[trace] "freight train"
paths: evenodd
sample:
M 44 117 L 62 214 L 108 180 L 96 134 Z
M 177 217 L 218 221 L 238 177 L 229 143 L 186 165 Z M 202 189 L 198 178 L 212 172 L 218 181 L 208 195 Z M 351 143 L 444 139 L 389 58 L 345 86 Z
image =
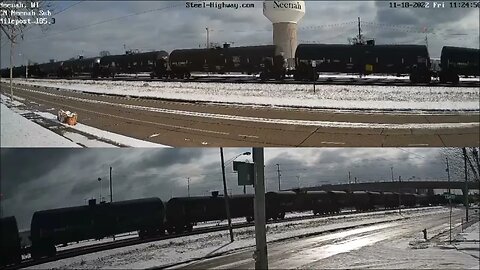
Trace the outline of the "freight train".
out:
M 30 236 L 32 244 L 31 251 L 32 258 L 37 258 L 45 256 L 53 256 L 56 252 L 55 246 L 59 244 L 64 244 L 89 239 L 100 239 L 112 235 L 134 231 L 138 231 L 140 237 L 146 237 L 158 234 L 163 233 L 164 203 L 158 198 L 141 199 L 108 203 L 96 204 L 95 201 L 90 201 L 88 206 L 82 206 L 47 210 L 35 212 L 32 218 Z
M 5 266 L 21 263 L 21 250 L 20 239 L 17 224 L 15 217 L 12 216 L 8 217 L 0 218 L 0 267 Z
M 353 45 L 331 44 L 301 44 L 297 47 L 295 55 L 295 70 L 286 70 L 286 60 L 280 55 L 275 55 L 275 45 L 235 47 L 225 46 L 206 49 L 180 49 L 174 50 L 169 54 L 164 51 L 159 51 L 140 53 L 129 51 L 122 55 L 113 55 L 64 61 L 32 65 L 28 66 L 28 77 L 49 77 L 66 78 L 84 75 L 88 75 L 93 78 L 104 77 L 114 77 L 119 74 L 128 74 L 149 73 L 151 78 L 190 78 L 191 74 L 195 72 L 224 74 L 233 72 L 248 74 L 257 74 L 263 80 L 273 79 L 281 80 L 290 75 L 296 80 L 318 80 L 318 73 L 347 73 L 364 75 L 373 74 L 408 75 L 413 83 L 428 83 L 436 73 L 432 68 L 431 60 L 426 45 Z M 444 46 L 442 50 L 439 78 L 442 83 L 458 83 L 460 76 L 480 76 L 479 64 L 480 50 L 476 49 Z M 26 66 L 13 68 L 13 77 L 25 76 Z M 9 69 L 4 69 L 0 71 L 2 77 L 9 77 Z
M 29 250 L 33 259 L 56 255 L 56 246 L 91 239 L 100 239 L 105 237 L 128 232 L 138 231 L 140 238 L 147 238 L 167 234 L 178 234 L 191 231 L 197 223 L 211 221 L 219 221 L 227 219 L 224 197 L 217 192 L 209 196 L 183 197 L 172 198 L 167 203 L 158 198 L 149 198 L 97 204 L 94 200 L 89 200 L 89 205 L 39 211 L 35 212 L 32 218 L 30 233 L 31 246 Z M 339 191 L 298 191 L 266 192 L 265 197 L 266 220 L 273 220 L 284 219 L 286 213 L 311 211 L 315 215 L 325 215 L 337 213 L 346 208 L 361 211 L 398 208 L 400 204 L 406 207 L 436 205 L 447 204 L 446 199 L 440 195 L 423 195 L 387 192 L 371 192 L 357 191 L 353 192 Z M 0 219 L 1 243 L 0 266 L 19 263 L 21 258 L 20 243 L 15 217 Z M 254 213 L 254 196 L 250 194 L 229 196 L 231 218 L 246 218 L 247 222 L 253 221 Z

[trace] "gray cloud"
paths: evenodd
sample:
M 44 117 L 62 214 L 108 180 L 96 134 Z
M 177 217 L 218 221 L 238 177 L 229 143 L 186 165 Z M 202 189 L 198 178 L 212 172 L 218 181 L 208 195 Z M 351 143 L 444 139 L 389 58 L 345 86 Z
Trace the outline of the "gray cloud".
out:
M 53 58 L 57 60 L 66 59 L 82 54 L 86 56 L 94 56 L 104 49 L 114 54 L 123 53 L 123 47 L 144 50 L 163 50 L 170 51 L 176 48 L 195 48 L 206 45 L 206 32 L 205 27 L 209 27 L 212 43 L 234 42 L 234 46 L 268 44 L 272 42 L 271 23 L 262 15 L 262 1 L 251 1 L 257 6 L 253 9 L 230 10 L 226 9 L 187 9 L 184 1 L 85 1 L 55 16 L 57 23 L 44 32 L 34 26 L 24 34 L 25 38 L 16 45 L 15 61 L 17 65 L 25 62 L 27 58 L 35 62 L 44 62 Z M 308 1 L 305 17 L 299 22 L 299 40 L 306 42 L 346 43 L 348 38 L 356 35 L 356 18 L 361 16 L 365 35 L 376 38 L 378 43 L 417 44 L 425 44 L 422 29 L 428 26 L 430 51 L 432 56 L 439 57 L 442 45 L 454 45 L 478 48 L 479 9 L 426 9 L 410 8 L 392 9 L 387 1 Z M 2 35 L 1 67 L 7 66 L 9 57 L 9 47 Z M 54 1 L 58 11 L 72 4 L 70 1 Z M 375 23 L 376 29 L 369 28 L 368 22 Z M 174 6 L 163 10 L 158 9 Z M 458 34 L 463 34 L 459 40 Z M 317 27 L 309 30 L 308 27 Z

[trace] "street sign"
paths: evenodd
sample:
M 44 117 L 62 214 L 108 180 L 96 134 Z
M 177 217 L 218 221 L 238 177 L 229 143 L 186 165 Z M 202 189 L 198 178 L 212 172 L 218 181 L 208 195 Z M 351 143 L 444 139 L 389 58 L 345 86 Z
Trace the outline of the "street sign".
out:
M 446 194 L 444 195 L 447 200 L 451 199 L 455 199 L 455 195 L 453 194 Z
M 241 186 L 249 185 L 253 185 L 254 181 L 254 165 L 253 163 L 239 162 L 234 162 L 233 165 L 234 171 L 238 171 L 238 185 Z

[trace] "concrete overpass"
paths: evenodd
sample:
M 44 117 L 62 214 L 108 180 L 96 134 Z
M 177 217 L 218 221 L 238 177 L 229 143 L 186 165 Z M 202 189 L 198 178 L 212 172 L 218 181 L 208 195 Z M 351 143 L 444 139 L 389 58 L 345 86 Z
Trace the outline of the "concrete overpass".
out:
M 455 190 L 455 189 L 464 191 L 466 185 L 464 181 L 404 181 L 400 182 L 396 181 L 397 182 L 371 182 L 344 184 L 328 184 L 315 187 L 301 188 L 304 190 L 317 191 L 322 190 L 326 191 L 335 190 L 364 191 L 375 191 L 406 192 L 419 193 L 420 190 L 427 190 L 432 193 L 434 189 L 449 189 Z M 468 181 L 468 190 L 480 190 L 480 182 L 476 182 Z

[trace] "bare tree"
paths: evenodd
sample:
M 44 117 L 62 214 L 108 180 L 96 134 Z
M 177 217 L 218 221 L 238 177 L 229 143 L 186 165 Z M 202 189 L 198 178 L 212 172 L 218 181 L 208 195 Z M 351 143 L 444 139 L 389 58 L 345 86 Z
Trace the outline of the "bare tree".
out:
M 449 162 L 450 172 L 454 179 L 461 181 L 465 178 L 464 158 L 462 148 L 443 148 L 443 154 L 448 158 Z M 469 176 L 472 181 L 480 182 L 479 171 L 480 170 L 479 166 L 479 162 L 477 156 L 479 149 L 477 148 L 467 148 L 467 171 Z
M 19 38 L 22 39 L 26 30 L 35 25 L 33 22 L 41 22 L 39 25 L 41 26 L 43 31 L 48 25 L 48 21 L 45 21 L 46 16 L 43 12 L 48 11 L 52 12 L 52 5 L 50 2 L 41 0 L 35 1 L 16 0 L 12 1 L 8 1 L 0 0 L 0 7 L 2 22 L 0 25 L 0 29 L 10 42 L 10 94 L 11 102 L 13 102 L 13 90 L 12 85 L 14 53 L 14 45 L 18 42 Z

